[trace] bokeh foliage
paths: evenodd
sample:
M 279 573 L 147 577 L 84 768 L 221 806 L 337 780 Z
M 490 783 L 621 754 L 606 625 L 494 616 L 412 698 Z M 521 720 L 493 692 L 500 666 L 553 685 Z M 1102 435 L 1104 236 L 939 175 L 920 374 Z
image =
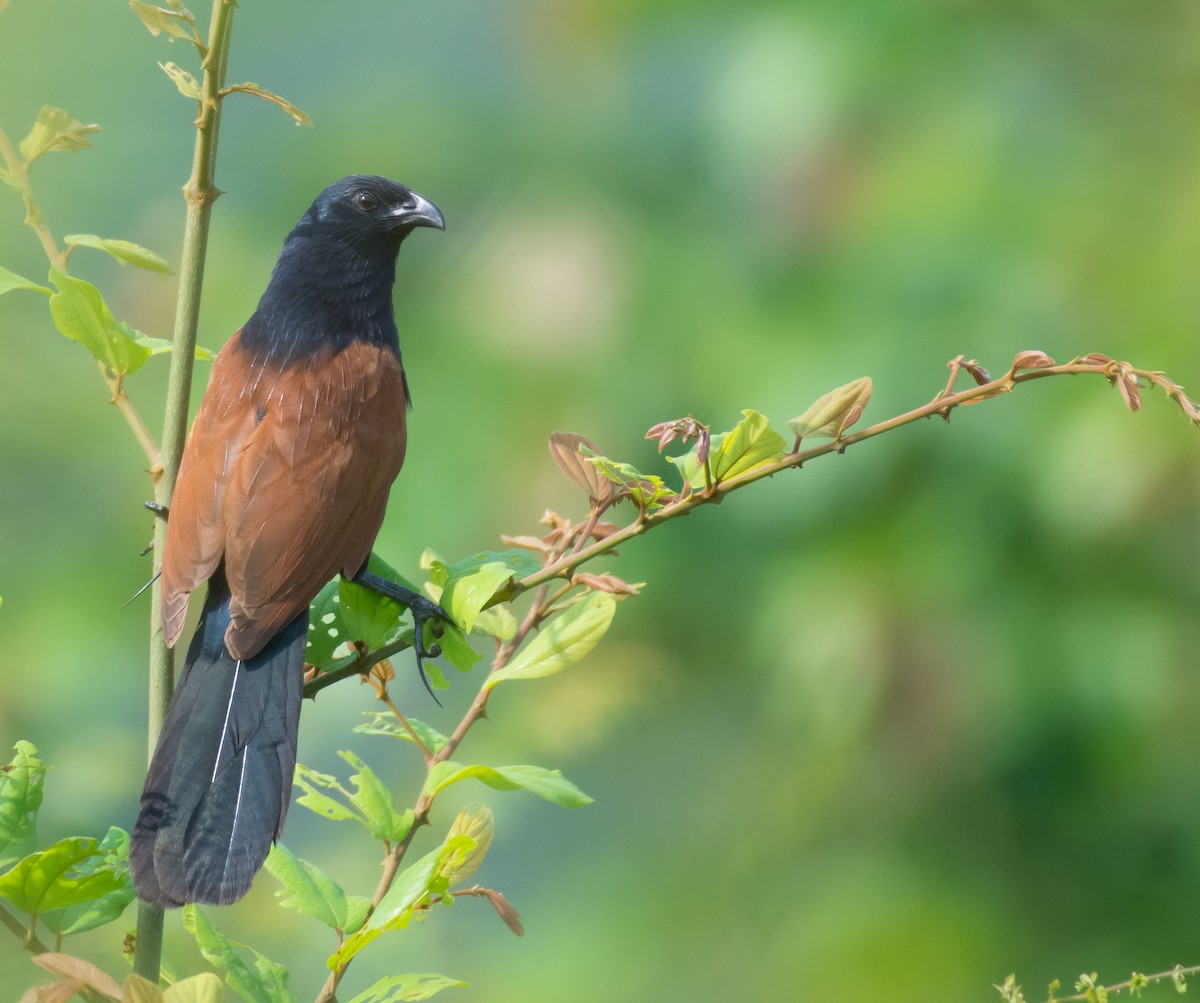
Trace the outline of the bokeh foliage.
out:
M 288 227 L 326 181 L 355 170 L 392 174 L 436 200 L 448 218 L 446 238 L 401 254 L 398 322 L 416 400 L 411 448 L 378 549 L 406 574 L 427 545 L 448 556 L 494 547 L 499 533 L 533 532 L 542 510 L 580 504 L 545 452 L 546 434 L 568 427 L 647 471 L 656 463 L 645 428 L 689 412 L 726 429 L 747 406 L 784 419 L 830 387 L 871 374 L 873 416 L 922 404 L 944 381 L 943 362 L 961 352 L 1001 371 L 1017 350 L 1038 347 L 1061 359 L 1097 350 L 1200 386 L 1198 285 L 1200 18 L 1192 5 L 713 2 L 297 3 L 242 5 L 231 72 L 289 95 L 316 126 L 294 130 L 265 102 L 242 101 L 225 119 L 201 342 L 214 348 L 249 315 Z M 1081 971 L 1157 970 L 1197 960 L 1193 933 L 1200 883 L 1200 800 L 1195 775 L 1200 526 L 1196 431 L 1157 398 L 1132 417 L 1102 384 L 1060 381 L 860 446 L 629 544 L 613 570 L 648 587 L 584 664 L 540 686 L 500 694 L 473 760 L 555 762 L 598 803 L 568 814 L 529 798 L 494 803 L 498 836 L 487 863 L 521 911 L 528 935 L 517 942 L 470 904 L 411 936 L 412 970 L 448 971 L 474 984 L 461 999 L 752 999 L 982 998 L 1011 969 L 1028 988 Z M 14 292 L 3 300 L 0 434 L 0 739 L 30 738 L 53 764 L 40 824 L 50 838 L 132 822 L 144 761 L 144 608 L 119 608 L 145 578 L 142 460 L 86 359 L 48 325 L 42 298 Z M 163 52 L 122 3 L 12 0 L 0 20 L 0 120 L 17 136 L 47 102 L 104 127 L 88 152 L 39 164 L 39 196 L 56 232 L 117 234 L 173 257 L 192 132 L 176 91 L 155 64 Z M 345 734 L 370 696 L 344 683 L 304 710 L 300 760 L 332 773 L 346 744 L 366 757 L 382 738 Z M 174 286 L 93 255 L 72 269 L 103 286 L 117 314 L 151 337 L 168 334 Z M 274 917 L 266 878 L 246 907 L 222 915 L 223 929 L 276 958 L 294 951 L 293 933 Z M 0 198 L 0 260 L 23 276 L 45 274 L 16 199 Z M 152 358 L 130 383 L 144 413 L 158 413 L 163 365 Z M 310 858 L 329 835 L 298 811 L 289 822 L 288 845 Z M 320 948 L 290 965 L 298 996 L 324 978 Z M 29 978 L 26 960 L 0 940 L 0 984 Z M 327 868 L 340 879 L 369 881 L 376 862 L 345 857 Z M 408 699 L 433 726 L 444 724 L 412 673 Z

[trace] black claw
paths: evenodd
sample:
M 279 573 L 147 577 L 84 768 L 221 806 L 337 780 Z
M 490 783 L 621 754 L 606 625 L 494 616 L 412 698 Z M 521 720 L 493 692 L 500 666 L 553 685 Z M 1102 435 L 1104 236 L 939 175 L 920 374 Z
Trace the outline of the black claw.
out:
M 413 647 L 421 680 L 431 697 L 441 706 L 424 667 L 424 660 L 438 658 L 442 652 L 441 646 L 435 643 L 426 648 L 424 637 L 424 625 L 432 622 L 434 636 L 440 636 L 442 624 L 454 622 L 441 606 L 416 592 L 364 569 L 357 574 L 353 580 L 357 583 L 395 600 L 408 608 L 414 620 L 414 634 Z

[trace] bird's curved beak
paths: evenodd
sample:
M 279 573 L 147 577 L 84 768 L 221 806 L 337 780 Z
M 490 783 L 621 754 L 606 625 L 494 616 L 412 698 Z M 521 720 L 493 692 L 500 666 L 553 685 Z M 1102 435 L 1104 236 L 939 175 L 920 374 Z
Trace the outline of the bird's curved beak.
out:
M 416 192 L 411 192 L 411 200 L 393 209 L 390 215 L 399 224 L 411 227 L 428 227 L 444 230 L 445 226 L 443 215 L 436 205 Z

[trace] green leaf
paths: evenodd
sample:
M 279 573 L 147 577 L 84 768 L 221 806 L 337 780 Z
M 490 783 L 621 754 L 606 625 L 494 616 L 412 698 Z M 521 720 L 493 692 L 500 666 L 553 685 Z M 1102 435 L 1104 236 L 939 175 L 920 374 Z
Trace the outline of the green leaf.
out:
M 348 1003 L 402 1003 L 425 1000 L 447 988 L 465 986 L 469 984 L 436 974 L 408 974 L 386 977 L 379 980 L 364 992 L 352 998 Z
M 474 841 L 475 847 L 465 855 L 460 865 L 449 878 L 451 886 L 460 884 L 473 875 L 483 861 L 493 841 L 494 835 L 494 817 L 490 808 L 485 804 L 474 808 L 464 808 L 458 815 L 448 831 L 448 836 L 467 835 Z
M 0 869 L 32 852 L 36 846 L 36 816 L 43 799 L 43 787 L 46 767 L 37 757 L 37 748 L 23 739 L 15 744 L 16 755 L 12 762 L 0 769 Z
M 466 835 L 451 836 L 438 848 L 426 855 L 399 874 L 363 927 L 348 938 L 327 963 L 330 968 L 341 967 L 384 932 L 405 927 L 411 921 L 416 909 L 425 905 L 434 894 L 446 894 L 449 889 L 448 875 L 460 868 L 464 859 L 474 848 L 474 841 Z
M 163 274 L 171 274 L 172 270 L 168 262 L 157 254 L 138 244 L 124 240 L 105 238 L 90 234 L 65 235 L 64 242 L 69 246 L 82 246 L 104 251 L 123 264 L 131 264 L 147 270 Z
M 0 878 L 0 897 L 6 899 L 23 912 L 33 915 L 90 902 L 121 889 L 127 882 L 111 871 L 80 868 L 85 862 L 103 853 L 97 841 L 90 837 L 70 837 L 59 841 L 44 850 L 25 857 Z
M 99 125 L 94 124 L 86 125 L 76 120 L 63 109 L 52 106 L 43 106 L 32 130 L 19 145 L 28 166 L 45 153 L 60 151 L 71 152 L 90 147 L 92 143 L 86 138 L 87 134 L 101 131 Z
M 308 115 L 296 106 L 279 95 L 264 89 L 255 82 L 246 82 L 224 88 L 223 93 L 241 92 L 257 96 L 269 101 L 279 107 L 292 117 L 296 125 L 312 127 L 312 122 Z
M 361 642 L 371 649 L 376 649 L 399 639 L 405 630 L 412 630 L 404 621 L 405 609 L 403 605 L 379 593 L 339 577 L 323 587 L 310 606 L 309 627 L 306 650 L 306 661 L 320 668 L 328 668 L 336 661 L 335 654 L 344 643 Z M 373 573 L 415 591 L 416 587 L 376 554 L 369 555 L 367 567 Z
M 318 787 L 337 791 L 349 800 L 350 795 L 340 784 L 335 777 L 319 773 L 301 764 L 297 764 L 294 776 L 294 784 L 304 791 L 303 795 L 297 799 L 297 803 L 330 820 L 351 820 L 365 822 L 361 816 L 342 803 L 322 793 Z
M 388 736 L 412 743 L 414 738 L 396 719 L 392 713 L 365 711 L 364 717 L 369 718 L 367 722 L 356 726 L 352 729 L 355 733 Z M 448 740 L 444 735 L 419 720 L 410 717 L 405 719 L 427 749 L 435 753 L 445 746 Z
M 402 604 L 378 592 L 344 579 L 339 579 L 341 629 L 345 640 L 362 642 L 371 650 L 380 648 L 396 639 L 405 627 L 404 618 L 406 610 Z
M 136 371 L 150 358 L 150 352 L 136 344 L 132 329 L 116 321 L 97 288 L 91 284 L 56 270 L 51 268 L 50 278 L 59 291 L 51 296 L 49 306 L 52 317 L 60 332 L 83 345 L 112 373 L 126 374 Z
M 203 100 L 203 94 L 200 84 L 191 73 L 183 69 L 173 62 L 157 63 L 163 71 L 171 78 L 178 90 L 184 97 L 198 101 Z
M 358 931 L 364 924 L 371 910 L 372 904 L 371 900 L 365 896 L 353 895 L 347 895 L 347 917 L 344 933 L 348 934 Z
M 120 885 L 117 889 L 85 903 L 41 914 L 41 918 L 48 928 L 61 935 L 76 934 L 99 927 L 120 917 L 135 895 L 128 871 L 129 834 L 119 827 L 111 827 L 99 846 L 100 853 L 81 862 L 74 870 L 81 875 L 108 873 L 114 876 Z
M 807 436 L 814 435 L 832 438 L 840 438 L 844 431 L 858 420 L 869 400 L 872 390 L 872 380 L 868 377 L 863 377 L 823 394 L 801 415 L 787 422 L 795 434 L 797 443 Z M 1043 353 L 1035 353 L 1044 358 Z
M 414 818 L 412 810 L 398 811 L 390 792 L 378 777 L 361 759 L 351 752 L 343 750 L 337 754 L 357 772 L 350 777 L 357 790 L 350 796 L 350 802 L 362 815 L 375 838 L 394 844 L 404 839 L 411 828 Z
M 184 927 L 193 934 L 204 957 L 212 964 L 226 972 L 226 982 L 249 1003 L 294 1003 L 295 998 L 287 988 L 288 974 L 283 966 L 273 962 L 253 949 L 225 938 L 198 907 L 188 904 L 183 911 Z M 249 966 L 237 950 L 248 951 L 252 957 L 253 967 Z
M 276 893 L 283 906 L 295 909 L 338 931 L 346 929 L 348 912 L 346 894 L 339 884 L 317 866 L 296 856 L 280 842 L 272 846 L 265 863 L 266 869 L 283 884 L 284 888 Z
M 207 972 L 176 982 L 162 991 L 162 1003 L 222 1003 L 225 994 L 219 977 L 213 973 Z
M 334 579 L 325 585 L 310 604 L 308 632 L 305 655 L 306 662 L 322 669 L 328 668 L 334 661 L 334 652 L 345 642 L 344 629 L 340 615 L 341 596 L 339 579 Z
M 506 680 L 531 679 L 554 674 L 582 658 L 593 649 L 610 627 L 617 603 L 611 594 L 600 592 L 593 592 L 546 623 L 538 634 L 519 651 L 508 665 L 492 674 L 485 684 L 488 689 Z
M 167 339 L 158 338 L 135 332 L 133 339 L 135 343 L 149 352 L 151 356 L 170 353 L 173 349 L 173 342 Z M 214 353 L 210 350 L 198 345 L 194 348 L 194 359 L 210 362 L 214 357 Z
M 730 432 L 711 436 L 709 463 L 713 484 L 726 480 L 759 466 L 782 458 L 787 452 L 783 438 L 769 426 L 766 417 L 751 408 L 743 411 L 744 419 Z M 679 470 L 683 481 L 695 489 L 706 488 L 704 468 L 694 449 L 681 456 L 670 458 Z
M 191 42 L 203 52 L 205 47 L 195 28 L 194 19 L 188 10 L 180 5 L 178 10 L 169 10 L 151 5 L 140 0 L 130 0 L 130 6 L 154 37 L 165 32 L 174 38 L 178 38 Z
M 560 771 L 534 766 L 491 767 L 480 765 L 463 766 L 452 761 L 445 761 L 434 765 L 429 771 L 423 793 L 430 798 L 459 781 L 474 778 L 495 789 L 505 791 L 523 789 L 564 807 L 581 807 L 591 803 L 592 799 L 563 777 Z
M 53 290 L 41 285 L 0 267 L 0 295 L 15 290 L 26 290 L 38 292 L 47 296 L 53 295 Z
M 348 751 L 338 753 L 357 772 L 350 778 L 356 789 L 352 792 L 346 790 L 335 777 L 319 773 L 301 764 L 297 765 L 294 783 L 306 792 L 296 802 L 331 820 L 355 820 L 367 827 L 375 838 L 391 843 L 399 842 L 407 835 L 414 819 L 412 809 L 398 812 L 390 793 L 382 782 L 359 757 Z M 321 792 L 318 788 L 335 791 L 346 801 L 348 805 Z
M 641 508 L 651 511 L 676 495 L 659 476 L 644 474 L 630 464 L 613 460 L 607 457 L 598 455 L 591 455 L 586 458 L 603 477 L 622 488 L 621 494 L 628 497 Z
M 481 657 L 470 644 L 465 635 L 455 624 L 443 624 L 442 634 L 436 639 L 442 650 L 442 658 L 462 672 L 468 672 L 478 662 Z
M 516 634 L 518 623 L 508 606 L 498 605 L 488 609 L 481 611 L 476 619 L 475 630 L 504 642 L 512 639 Z
M 733 430 L 722 436 L 719 448 L 714 437 L 710 454 L 710 465 L 715 482 L 729 479 L 765 464 L 782 458 L 788 452 L 783 438 L 769 426 L 767 418 L 755 409 L 742 410 L 744 418 Z
M 494 596 L 503 591 L 513 580 L 536 572 L 542 565 L 527 551 L 514 548 L 504 551 L 485 551 L 474 554 L 450 565 L 436 559 L 431 562 L 431 578 L 435 584 L 442 586 L 441 605 L 464 631 L 471 632 L 480 612 Z

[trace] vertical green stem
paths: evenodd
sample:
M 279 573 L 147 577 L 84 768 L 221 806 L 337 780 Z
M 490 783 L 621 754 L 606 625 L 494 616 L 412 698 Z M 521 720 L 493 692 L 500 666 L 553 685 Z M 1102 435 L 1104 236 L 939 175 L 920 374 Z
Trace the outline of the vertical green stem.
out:
M 192 174 L 184 188 L 187 212 L 165 412 L 161 470 L 155 472 L 156 502 L 169 508 L 186 436 L 189 399 L 211 209 L 220 194 L 214 182 L 221 104 L 235 1 L 214 0 L 207 50 L 203 62 L 202 99 L 200 103 Z M 149 746 L 152 755 L 173 690 L 173 651 L 165 643 L 162 628 L 160 590 L 154 588 L 151 603 L 149 687 Z M 139 906 L 134 971 L 151 981 L 158 982 L 161 961 L 163 909 L 143 902 Z M 154 548 L 154 572 L 160 572 L 166 524 L 161 518 L 156 525 Z

